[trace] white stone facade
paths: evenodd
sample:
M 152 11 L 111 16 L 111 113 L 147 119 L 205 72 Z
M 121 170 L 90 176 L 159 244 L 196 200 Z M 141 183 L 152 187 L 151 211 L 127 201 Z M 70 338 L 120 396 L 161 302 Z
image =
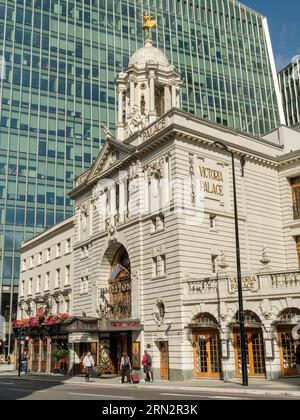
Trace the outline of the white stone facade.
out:
M 22 319 L 35 316 L 39 307 L 47 307 L 49 312 L 56 313 L 72 313 L 72 297 L 74 260 L 73 257 L 74 233 L 74 218 L 72 217 L 23 244 L 22 248 L 21 261 L 19 298 L 18 319 Z
M 234 154 L 236 173 L 241 255 L 250 374 L 272 378 L 294 373 L 293 346 L 297 331 L 292 334 L 300 313 L 300 276 L 296 240 L 300 233 L 300 224 L 293 212 L 293 199 L 291 180 L 300 176 L 299 132 L 283 127 L 262 139 L 257 138 L 204 121 L 170 106 L 160 118 L 154 112 L 152 124 L 138 127 L 130 136 L 128 130 L 131 114 L 127 112 L 137 88 L 129 85 L 128 101 L 121 97 L 122 117 L 124 105 L 127 117 L 118 124 L 119 136 L 116 141 L 109 135 L 94 165 L 77 179 L 75 188 L 70 194 L 74 201 L 75 215 L 61 234 L 64 224 L 23 245 L 22 259 L 30 260 L 30 255 L 35 255 L 48 243 L 62 243 L 66 235 L 72 236 L 72 251 L 68 261 L 58 259 L 53 261 L 53 271 L 65 264 L 70 264 L 72 276 L 70 315 L 79 322 L 68 331 L 73 344 L 70 361 L 80 363 L 80 344 L 92 345 L 100 367 L 106 355 L 115 369 L 121 352 L 125 350 L 133 357 L 133 349 L 138 341 L 141 350 L 148 348 L 153 357 L 154 376 L 172 380 L 199 377 L 238 377 L 238 299 L 236 287 L 236 248 L 234 222 L 232 165 L 230 155 L 213 143 L 220 142 L 227 145 Z M 142 80 L 152 61 L 142 60 L 143 53 L 135 55 L 139 61 L 132 60 L 132 65 L 117 81 L 119 87 L 129 78 L 135 66 Z M 156 76 L 161 88 L 172 85 L 173 76 L 171 71 L 160 77 L 167 64 L 160 55 Z M 27 270 L 21 273 L 21 279 L 36 275 Z M 130 305 L 122 299 L 130 289 Z M 161 89 L 162 99 L 169 103 L 164 96 L 168 90 Z M 42 271 L 48 270 L 43 262 Z M 138 108 L 144 104 L 134 102 Z

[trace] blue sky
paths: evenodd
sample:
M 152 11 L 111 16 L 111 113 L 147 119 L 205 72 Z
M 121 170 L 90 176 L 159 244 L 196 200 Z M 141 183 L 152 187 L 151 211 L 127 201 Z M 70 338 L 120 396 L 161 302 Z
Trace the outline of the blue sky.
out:
M 277 71 L 281 69 L 290 62 L 295 55 L 300 55 L 300 0 L 241 0 L 242 3 L 260 12 L 268 18 L 269 27 L 272 41 L 273 49 L 277 67 Z

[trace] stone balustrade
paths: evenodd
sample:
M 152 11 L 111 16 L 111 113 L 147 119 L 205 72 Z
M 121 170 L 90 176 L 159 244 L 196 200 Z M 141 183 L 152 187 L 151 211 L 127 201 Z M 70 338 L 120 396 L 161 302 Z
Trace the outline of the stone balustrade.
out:
M 242 276 L 242 281 L 244 296 L 246 297 L 250 297 L 254 295 L 261 295 L 261 296 L 299 293 L 300 279 L 300 270 L 290 270 L 292 271 L 280 272 L 272 272 L 246 275 Z M 198 280 L 193 280 L 187 279 L 185 282 L 184 294 L 186 299 L 191 299 L 193 300 L 199 297 L 207 299 L 226 298 L 232 297 L 238 293 L 238 284 L 236 276 L 216 276 L 212 278 L 206 278 Z

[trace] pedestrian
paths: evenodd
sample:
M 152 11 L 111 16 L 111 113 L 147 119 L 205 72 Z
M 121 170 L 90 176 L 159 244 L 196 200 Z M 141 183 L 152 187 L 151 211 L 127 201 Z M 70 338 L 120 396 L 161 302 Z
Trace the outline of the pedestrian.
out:
M 142 360 L 142 365 L 144 373 L 145 379 L 145 381 L 153 382 L 152 369 L 152 358 L 150 354 L 149 355 L 147 350 L 145 350 L 144 353 Z
M 88 352 L 84 358 L 83 363 L 83 364 L 85 371 L 85 382 L 89 382 L 91 375 L 92 369 L 94 366 L 94 360 L 92 355 L 91 352 Z
M 6 361 L 7 365 L 10 365 L 11 363 L 11 359 L 10 355 L 8 355 Z
M 127 353 L 123 353 L 123 356 L 121 360 L 120 367 L 121 372 L 122 376 L 121 382 L 124 383 L 125 375 L 127 378 L 127 383 L 131 383 L 131 376 L 130 378 L 131 370 L 131 364 L 129 356 L 128 357 Z
M 21 356 L 21 372 L 26 373 L 27 373 L 28 365 L 28 356 L 26 351 L 24 351 Z
M 300 344 L 299 342 L 296 348 L 295 356 L 296 358 L 296 362 L 298 374 L 300 374 Z

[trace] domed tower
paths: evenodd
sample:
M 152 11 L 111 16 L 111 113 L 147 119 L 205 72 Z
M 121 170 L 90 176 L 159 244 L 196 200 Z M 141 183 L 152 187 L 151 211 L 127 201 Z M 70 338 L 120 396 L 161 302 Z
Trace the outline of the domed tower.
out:
M 123 141 L 154 122 L 172 108 L 176 107 L 180 108 L 180 89 L 182 85 L 179 72 L 171 65 L 163 52 L 153 46 L 153 42 L 150 34 L 150 29 L 156 27 L 156 22 L 152 20 L 150 14 L 144 16 L 145 23 L 143 29 L 149 33 L 145 36 L 144 47 L 135 52 L 130 59 L 128 68 L 117 77 L 116 82 L 118 90 L 118 111 L 117 140 Z

